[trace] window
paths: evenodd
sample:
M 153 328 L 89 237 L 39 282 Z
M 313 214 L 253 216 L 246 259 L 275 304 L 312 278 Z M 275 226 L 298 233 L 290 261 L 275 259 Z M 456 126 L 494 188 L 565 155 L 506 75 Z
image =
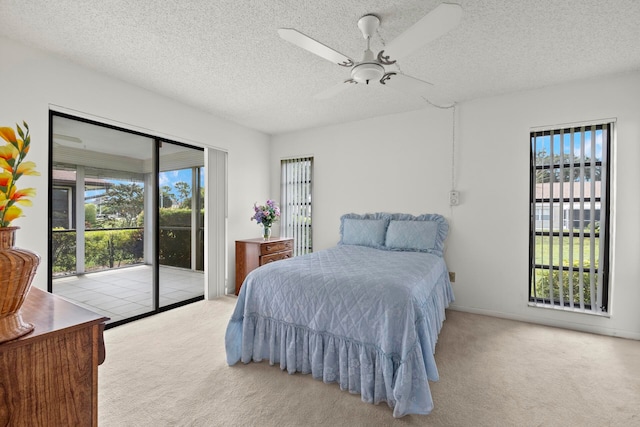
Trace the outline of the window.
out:
M 611 136 L 614 123 L 603 123 L 584 126 L 535 132 L 530 133 L 531 150 L 530 187 L 530 266 L 529 299 L 531 303 L 597 313 L 608 313 L 609 255 L 609 197 Z
M 312 157 L 282 160 L 281 165 L 281 235 L 294 238 L 293 256 L 302 255 L 312 252 L 312 228 L 311 224 L 312 196 L 312 179 L 313 161 Z
M 69 229 L 73 228 L 72 216 L 71 213 L 73 205 L 72 202 L 72 188 L 68 187 L 54 186 L 52 190 L 52 201 L 53 209 L 52 226 L 60 228 Z M 53 173 L 55 175 L 58 170 L 54 170 Z

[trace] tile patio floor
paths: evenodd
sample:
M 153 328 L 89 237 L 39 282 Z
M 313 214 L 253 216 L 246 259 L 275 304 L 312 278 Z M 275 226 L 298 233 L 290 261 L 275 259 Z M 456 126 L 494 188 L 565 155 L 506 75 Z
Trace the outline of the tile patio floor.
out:
M 53 279 L 53 293 L 71 301 L 81 306 L 110 318 L 109 323 L 152 311 L 152 267 L 147 264 L 107 271 L 97 272 L 76 276 L 69 276 Z M 159 271 L 160 283 L 160 307 L 165 306 L 188 299 L 204 295 L 204 274 L 200 272 L 161 266 Z

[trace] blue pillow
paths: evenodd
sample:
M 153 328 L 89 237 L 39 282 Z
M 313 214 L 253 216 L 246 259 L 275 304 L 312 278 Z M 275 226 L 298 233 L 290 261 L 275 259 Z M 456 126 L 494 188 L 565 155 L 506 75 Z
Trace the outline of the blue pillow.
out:
M 381 214 L 375 215 L 367 214 L 363 215 L 351 214 L 346 214 L 341 217 L 341 225 L 340 229 L 341 237 L 339 244 L 366 246 L 377 248 L 384 248 L 387 227 L 389 220 L 387 216 Z
M 442 256 L 444 248 L 444 241 L 448 233 L 448 223 L 441 215 L 433 214 L 427 214 L 416 217 L 406 214 L 392 214 L 391 218 L 387 231 L 385 242 L 385 248 L 391 250 L 427 252 Z

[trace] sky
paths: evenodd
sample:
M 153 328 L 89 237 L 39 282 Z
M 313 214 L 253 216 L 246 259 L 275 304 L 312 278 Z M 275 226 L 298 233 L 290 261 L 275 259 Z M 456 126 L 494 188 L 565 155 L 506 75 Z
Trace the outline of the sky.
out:
M 554 135 L 553 152 L 554 156 L 559 154 L 562 146 L 562 152 L 566 154 L 571 153 L 572 142 L 571 139 L 571 134 L 565 132 L 562 145 L 561 142 L 561 134 Z M 543 152 L 551 155 L 551 150 L 550 143 L 551 139 L 549 135 L 538 137 L 535 138 L 535 146 L 536 154 Z M 603 134 L 603 130 L 595 130 L 595 160 L 602 161 Z M 587 131 L 584 135 L 584 156 L 592 159 L 592 131 Z M 582 132 L 574 132 L 573 150 L 574 156 L 580 158 L 581 156 Z
M 183 181 L 191 185 L 191 169 L 184 169 L 182 170 L 163 172 L 159 173 L 159 185 L 161 189 L 164 185 L 168 185 L 173 188 L 173 186 L 176 182 Z

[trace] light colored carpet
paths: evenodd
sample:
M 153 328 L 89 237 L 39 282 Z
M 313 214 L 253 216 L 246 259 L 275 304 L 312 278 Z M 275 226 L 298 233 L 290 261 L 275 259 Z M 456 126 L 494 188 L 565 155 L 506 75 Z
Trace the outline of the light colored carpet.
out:
M 159 426 L 384 426 L 388 425 L 463 426 L 640 426 L 640 342 L 576 332 L 449 310 L 435 352 L 441 380 L 430 385 L 436 409 L 430 414 L 393 419 L 391 410 L 385 403 L 377 406 L 361 402 L 360 396 L 341 391 L 336 384 L 325 384 L 307 375 L 290 375 L 267 363 L 226 366 L 224 350 L 224 331 L 236 300 L 231 296 L 212 301 L 203 301 L 105 331 L 107 359 L 99 369 L 99 423 L 100 427 Z

